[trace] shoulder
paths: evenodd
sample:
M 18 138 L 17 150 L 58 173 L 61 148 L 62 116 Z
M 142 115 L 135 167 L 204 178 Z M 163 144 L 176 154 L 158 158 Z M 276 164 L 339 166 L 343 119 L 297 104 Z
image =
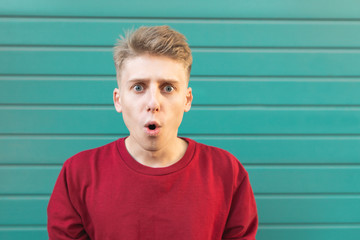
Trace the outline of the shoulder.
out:
M 85 186 L 89 186 L 95 182 L 101 176 L 109 170 L 107 169 L 112 169 L 116 160 L 118 156 L 117 141 L 122 140 L 120 139 L 109 143 L 99 147 L 82 151 L 74 155 L 65 161 L 62 168 L 62 173 L 67 181 L 69 186 L 76 191 L 80 190 Z
M 243 168 L 243 167 L 240 161 L 233 154 L 226 150 L 218 147 L 196 142 L 193 140 L 195 143 L 198 152 L 203 156 L 217 163 L 230 165 L 236 168 Z
M 234 181 L 238 181 L 244 178 L 248 174 L 240 160 L 227 150 L 214 146 L 207 145 L 202 143 L 196 142 L 193 140 L 191 140 L 195 142 L 196 150 L 196 157 L 198 157 L 200 161 L 204 162 L 204 164 L 208 165 L 212 165 L 214 169 L 221 174 L 226 175 L 232 175 Z
M 116 155 L 118 154 L 117 145 L 117 141 L 121 140 L 122 139 L 118 139 L 114 141 L 98 147 L 81 151 L 67 159 L 64 163 L 64 168 L 78 169 L 80 168 L 84 170 L 98 164 L 99 161 L 103 161 L 105 159 L 110 159 L 112 155 Z

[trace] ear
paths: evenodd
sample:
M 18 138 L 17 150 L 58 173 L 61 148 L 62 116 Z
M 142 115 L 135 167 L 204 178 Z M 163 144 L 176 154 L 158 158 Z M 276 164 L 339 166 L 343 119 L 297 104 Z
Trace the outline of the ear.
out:
M 121 113 L 122 111 L 120 96 L 120 90 L 116 88 L 115 88 L 113 92 L 113 100 L 115 108 L 117 112 Z
M 192 91 L 193 90 L 189 87 L 188 89 L 187 87 L 186 99 L 184 111 L 186 112 L 190 111 L 193 98 Z

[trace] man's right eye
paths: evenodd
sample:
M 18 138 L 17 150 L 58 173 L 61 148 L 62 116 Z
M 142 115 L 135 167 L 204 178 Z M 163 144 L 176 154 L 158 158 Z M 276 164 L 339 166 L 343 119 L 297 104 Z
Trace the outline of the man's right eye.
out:
M 136 84 L 133 88 L 136 92 L 140 92 L 143 91 L 144 87 L 143 89 L 143 86 L 137 84 L 137 86 Z

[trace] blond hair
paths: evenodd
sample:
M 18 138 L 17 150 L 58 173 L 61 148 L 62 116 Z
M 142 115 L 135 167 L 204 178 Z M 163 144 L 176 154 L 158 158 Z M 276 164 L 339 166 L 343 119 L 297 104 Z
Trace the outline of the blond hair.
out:
M 165 56 L 183 63 L 185 68 L 187 69 L 188 76 L 189 78 L 192 64 L 192 53 L 184 35 L 176 31 L 165 25 L 166 26 L 157 26 L 147 27 L 143 26 L 134 31 L 130 31 L 125 34 L 125 37 L 121 36 L 114 48 L 113 56 L 117 75 L 117 79 L 119 79 L 121 70 L 125 60 L 134 57 L 147 54 L 158 56 Z

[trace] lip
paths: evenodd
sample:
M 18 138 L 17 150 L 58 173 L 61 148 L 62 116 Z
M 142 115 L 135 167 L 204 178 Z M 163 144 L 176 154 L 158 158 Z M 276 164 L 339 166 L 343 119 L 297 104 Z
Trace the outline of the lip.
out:
M 156 121 L 150 121 L 146 122 L 147 123 L 143 126 L 147 128 L 150 126 L 148 125 L 154 125 L 157 127 L 155 128 L 161 127 L 159 123 Z
M 158 122 L 154 121 L 151 121 L 147 122 L 144 126 L 144 132 L 149 136 L 155 136 L 159 135 L 161 126 L 160 125 Z M 154 125 L 157 127 L 154 130 L 148 129 L 149 125 Z

